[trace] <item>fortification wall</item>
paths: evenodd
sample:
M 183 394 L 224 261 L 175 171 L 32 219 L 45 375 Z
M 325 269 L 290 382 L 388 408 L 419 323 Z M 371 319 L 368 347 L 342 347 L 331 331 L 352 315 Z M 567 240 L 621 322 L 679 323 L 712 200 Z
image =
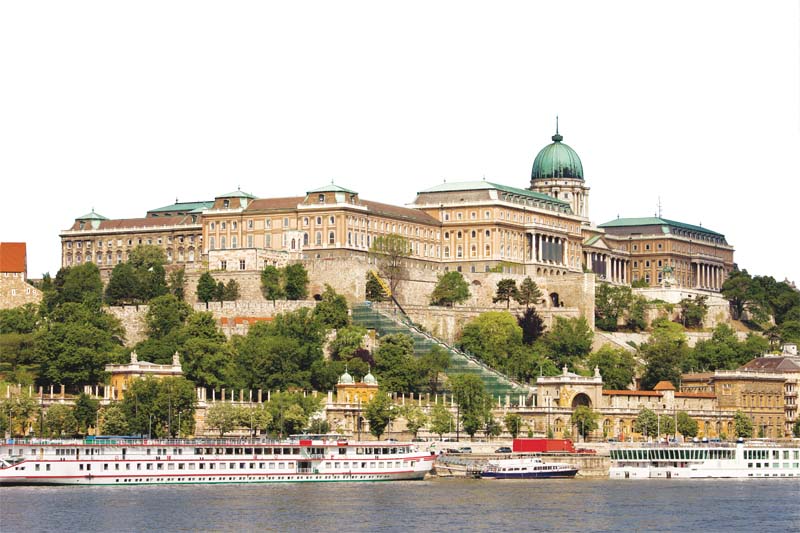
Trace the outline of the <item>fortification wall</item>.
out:
M 132 347 L 139 342 L 145 340 L 147 337 L 146 314 L 149 307 L 145 305 L 137 306 L 111 306 L 106 309 L 112 315 L 119 319 L 125 331 L 125 338 L 124 345 L 127 347 Z

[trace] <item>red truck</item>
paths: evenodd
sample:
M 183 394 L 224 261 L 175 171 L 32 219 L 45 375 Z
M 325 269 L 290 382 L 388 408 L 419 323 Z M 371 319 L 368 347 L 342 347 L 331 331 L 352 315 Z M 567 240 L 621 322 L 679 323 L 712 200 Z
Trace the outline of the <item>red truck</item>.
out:
M 548 439 L 526 438 L 518 438 L 513 440 L 512 447 L 514 453 L 559 452 L 576 453 L 572 440 L 566 439 Z

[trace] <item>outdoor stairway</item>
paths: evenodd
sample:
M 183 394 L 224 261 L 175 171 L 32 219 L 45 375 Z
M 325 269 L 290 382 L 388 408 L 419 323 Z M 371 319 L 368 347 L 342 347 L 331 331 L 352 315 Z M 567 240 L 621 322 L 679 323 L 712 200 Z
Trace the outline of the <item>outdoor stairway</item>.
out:
M 404 333 L 412 338 L 414 345 L 415 356 L 420 356 L 427 353 L 434 345 L 438 345 L 447 351 L 450 357 L 450 365 L 445 373 L 449 376 L 459 374 L 474 374 L 479 376 L 486 386 L 487 391 L 495 398 L 499 397 L 504 403 L 506 395 L 510 396 L 510 400 L 514 404 L 518 403 L 518 396 L 524 393 L 527 397 L 528 390 L 526 386 L 514 381 L 503 374 L 485 365 L 473 357 L 418 329 L 405 314 L 399 313 L 396 317 L 387 312 L 376 309 L 368 304 L 355 304 L 352 309 L 352 316 L 353 322 L 369 329 L 374 329 L 381 335 Z

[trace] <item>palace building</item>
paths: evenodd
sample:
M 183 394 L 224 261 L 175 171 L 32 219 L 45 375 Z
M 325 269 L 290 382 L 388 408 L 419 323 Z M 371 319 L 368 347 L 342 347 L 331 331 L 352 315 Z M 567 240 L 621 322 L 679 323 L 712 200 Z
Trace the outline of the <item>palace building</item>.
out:
M 409 241 L 409 263 L 420 269 L 431 271 L 457 270 L 466 273 L 501 272 L 550 279 L 565 277 L 582 284 L 585 273 L 594 273 L 598 280 L 618 284 L 645 283 L 651 287 L 670 286 L 719 292 L 723 280 L 733 268 L 733 249 L 722 234 L 701 227 L 656 217 L 619 219 L 594 226 L 589 217 L 589 191 L 579 156 L 557 132 L 535 158 L 527 189 L 482 180 L 439 184 L 418 192 L 410 205 L 398 206 L 362 199 L 358 192 L 332 183 L 293 197 L 261 198 L 239 190 L 217 196 L 213 201 L 177 203 L 148 211 L 144 218 L 109 220 L 93 211 L 76 219 L 70 228 L 61 232 L 63 267 L 89 262 L 96 263 L 106 280 L 115 265 L 126 260 L 132 248 L 146 243 L 163 248 L 169 264 L 186 268 L 188 274 L 202 270 L 254 272 L 269 264 L 359 257 L 367 258 L 371 244 L 379 237 L 397 233 Z M 352 299 L 364 299 L 358 287 L 347 296 Z

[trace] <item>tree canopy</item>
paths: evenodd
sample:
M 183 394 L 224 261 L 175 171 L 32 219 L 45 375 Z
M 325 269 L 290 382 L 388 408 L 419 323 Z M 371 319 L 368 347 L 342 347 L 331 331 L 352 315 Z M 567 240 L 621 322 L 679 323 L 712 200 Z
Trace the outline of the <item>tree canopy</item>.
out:
M 450 271 L 440 276 L 432 294 L 430 301 L 431 305 L 452 307 L 456 303 L 461 303 L 469 299 L 470 295 L 469 286 L 459 271 Z

